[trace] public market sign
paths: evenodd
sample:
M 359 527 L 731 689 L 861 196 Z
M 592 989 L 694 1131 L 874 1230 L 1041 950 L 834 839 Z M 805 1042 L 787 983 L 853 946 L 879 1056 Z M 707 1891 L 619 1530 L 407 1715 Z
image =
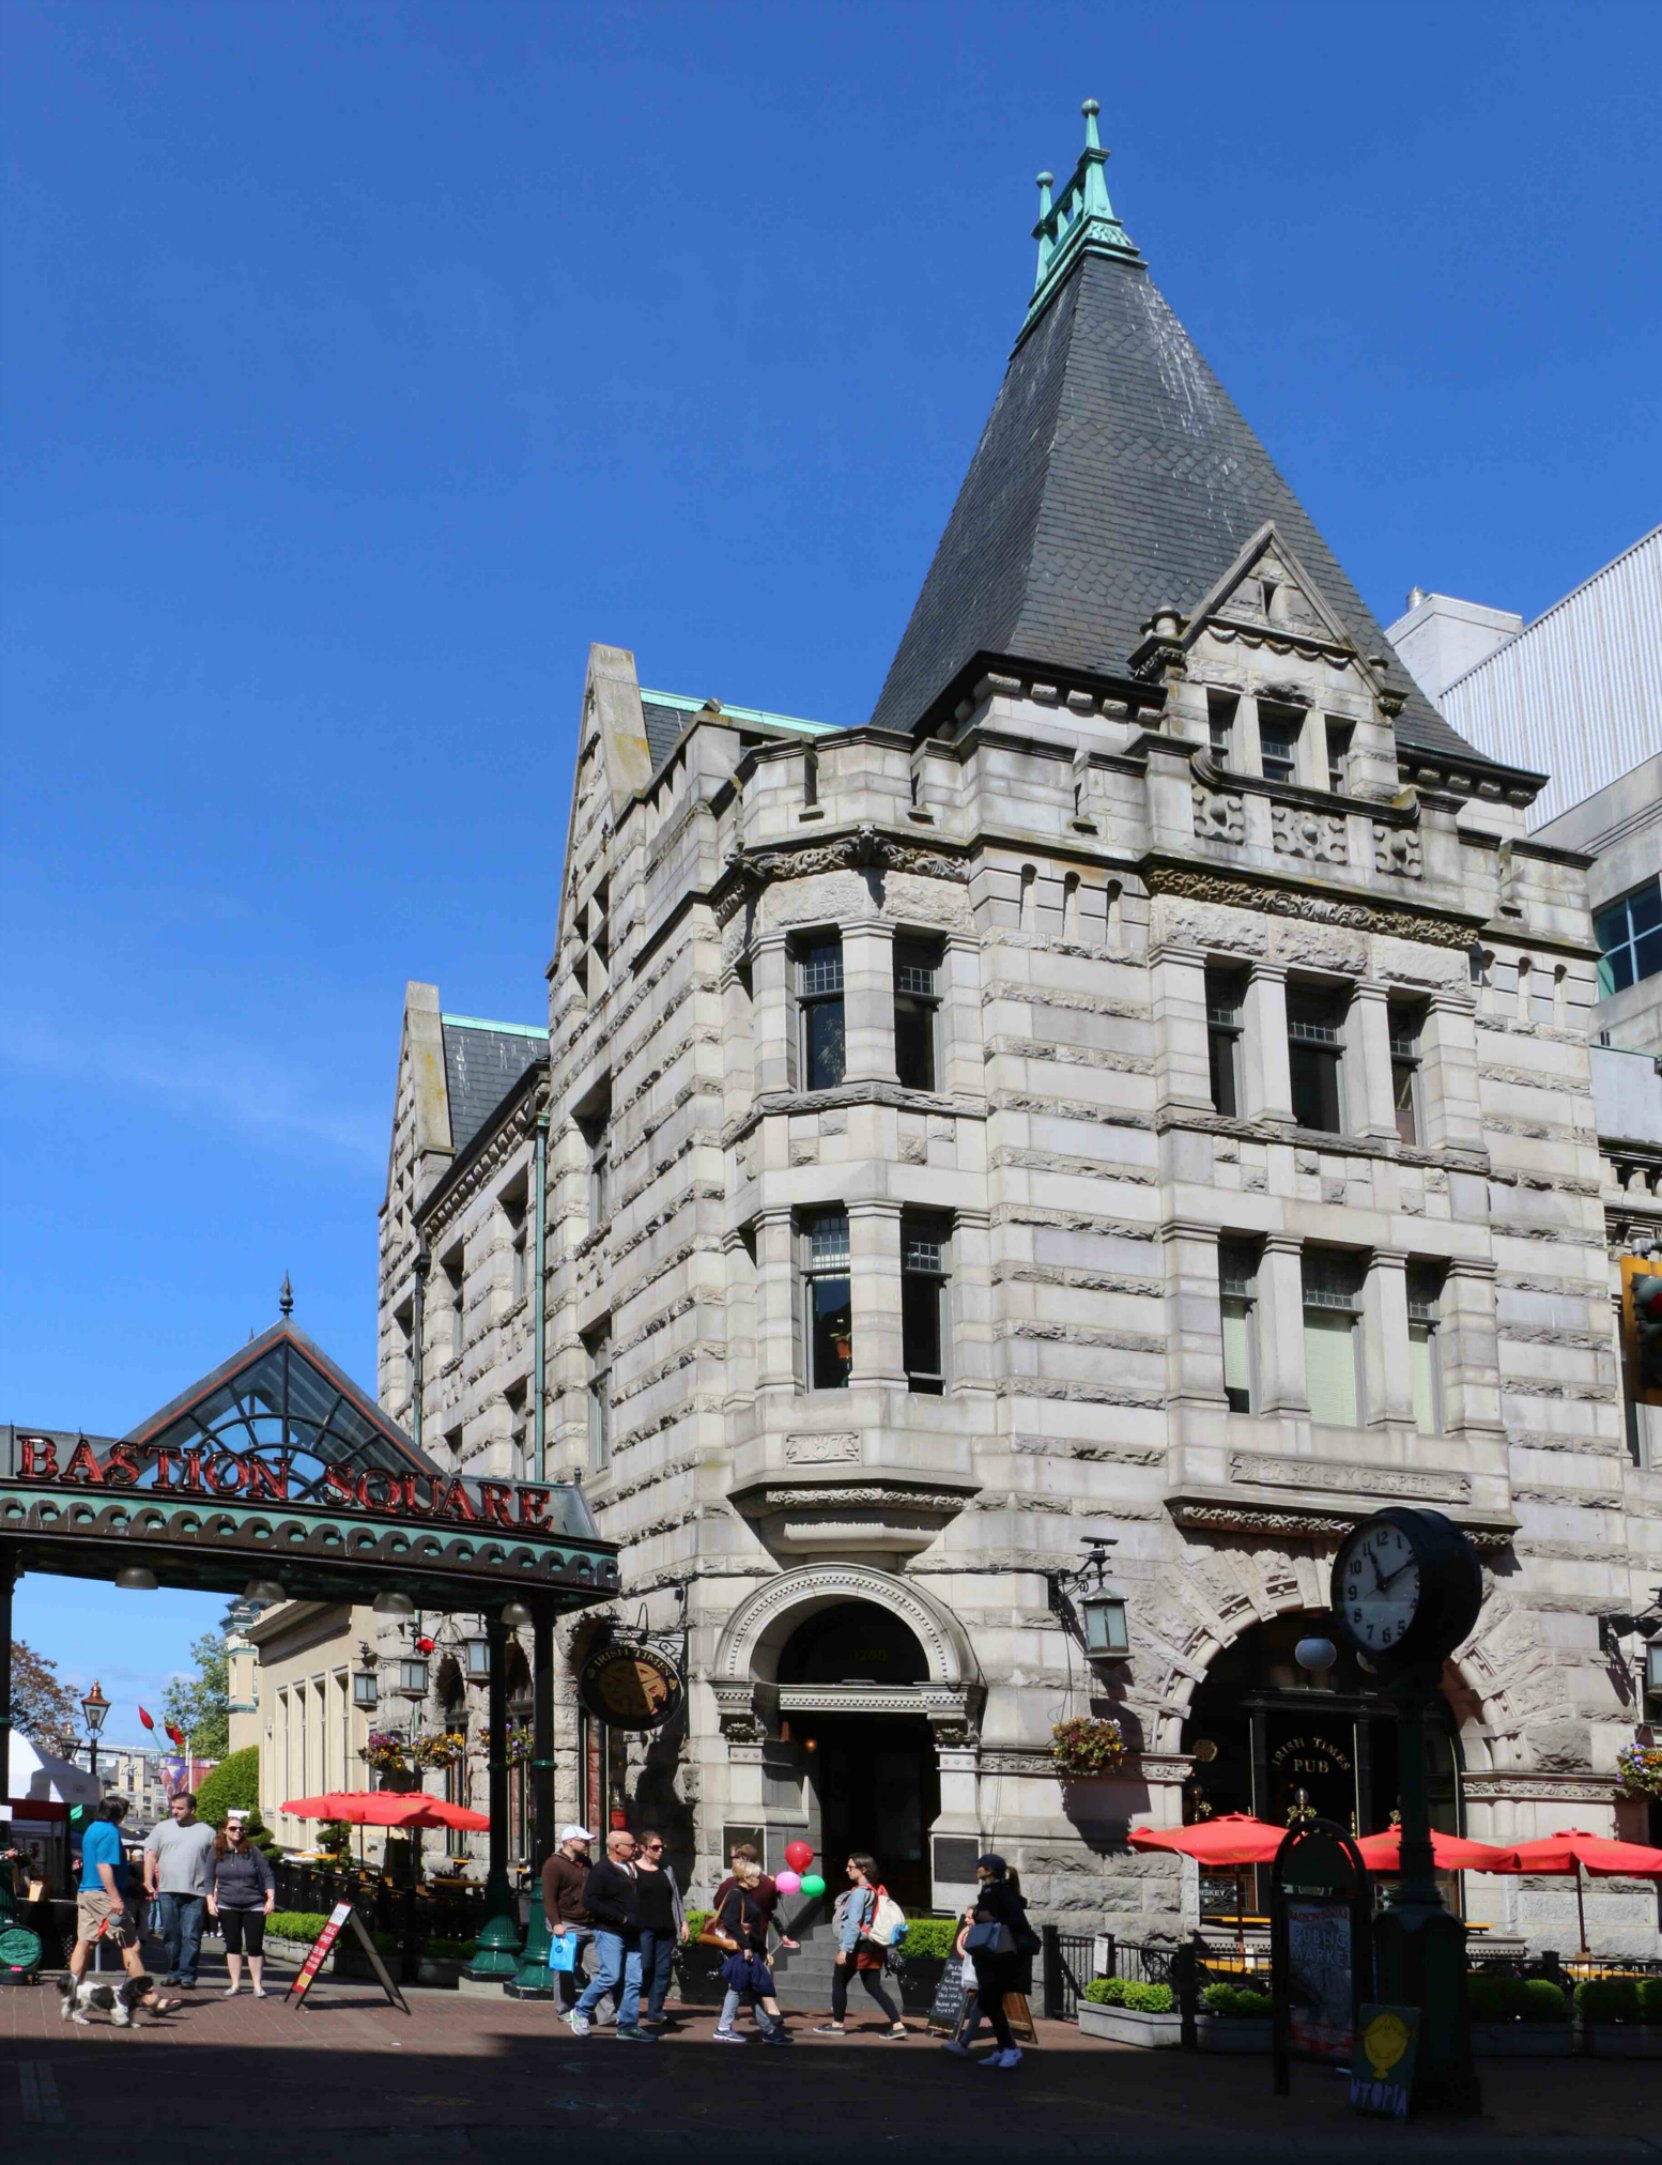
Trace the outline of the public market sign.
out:
M 111 1491 L 140 1489 L 145 1493 L 283 1503 L 294 1500 L 295 1453 L 239 1453 L 207 1447 L 177 1447 L 116 1441 L 99 1447 L 83 1436 L 72 1446 L 41 1433 L 15 1432 L 15 1480 L 55 1488 Z M 330 1464 L 322 1469 L 321 1492 L 309 1500 L 328 1508 L 421 1520 L 442 1520 L 508 1530 L 551 1531 L 551 1487 Z

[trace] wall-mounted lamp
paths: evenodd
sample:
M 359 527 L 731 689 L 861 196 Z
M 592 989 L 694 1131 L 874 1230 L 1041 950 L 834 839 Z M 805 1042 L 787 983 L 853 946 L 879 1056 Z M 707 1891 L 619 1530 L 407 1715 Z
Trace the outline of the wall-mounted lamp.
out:
M 490 1672 L 489 1641 L 483 1633 L 464 1637 L 461 1642 L 465 1680 L 474 1684 L 488 1684 Z
M 373 1712 L 379 1704 L 379 1675 L 373 1654 L 367 1645 L 362 1645 L 359 1650 L 360 1665 L 352 1674 L 353 1704 L 362 1711 Z
M 397 1665 L 397 1690 L 401 1696 L 418 1700 L 424 1698 L 428 1691 L 429 1660 L 420 1654 L 401 1657 Z
M 1091 1535 L 1085 1537 L 1086 1559 L 1074 1571 L 1057 1573 L 1052 1580 L 1052 1607 L 1092 1661 L 1115 1662 L 1129 1658 L 1128 1600 L 1108 1585 L 1108 1550 L 1117 1544 L 1113 1536 Z
M 1082 1597 L 1079 1607 L 1087 1656 L 1092 1659 L 1121 1659 L 1129 1654 L 1127 1604 L 1124 1596 L 1096 1593 Z

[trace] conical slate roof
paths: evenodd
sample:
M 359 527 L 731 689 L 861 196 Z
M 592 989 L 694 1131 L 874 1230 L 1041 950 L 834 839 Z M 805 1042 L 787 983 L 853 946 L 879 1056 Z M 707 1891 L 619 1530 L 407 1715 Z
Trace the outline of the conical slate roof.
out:
M 1148 618 L 1163 605 L 1190 613 L 1268 520 L 1273 520 L 1365 656 L 1391 654 L 1387 640 L 1310 518 L 1116 226 L 1115 252 L 1080 248 L 1060 272 L 1016 349 L 877 704 L 876 723 L 909 730 L 972 657 L 984 652 L 1058 668 L 1125 677 Z M 1408 696 L 1396 724 L 1400 742 L 1488 764 L 1439 717 L 1398 660 L 1390 678 Z

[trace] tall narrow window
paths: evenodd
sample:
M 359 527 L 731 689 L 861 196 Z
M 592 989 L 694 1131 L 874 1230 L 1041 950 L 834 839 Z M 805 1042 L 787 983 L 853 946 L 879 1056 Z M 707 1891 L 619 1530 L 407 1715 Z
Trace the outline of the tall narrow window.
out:
M 609 1123 L 596 1124 L 590 1150 L 589 1173 L 589 1219 L 591 1232 L 607 1226 L 612 1206 L 611 1140 Z
M 1309 1248 L 1302 1256 L 1303 1304 L 1306 1389 L 1313 1421 L 1352 1428 L 1359 1424 L 1361 1407 L 1359 1370 L 1362 1269 L 1360 1260 L 1343 1251 Z
M 841 940 L 837 933 L 815 935 L 799 944 L 795 956 L 799 1018 L 798 1058 L 800 1087 L 813 1091 L 841 1085 L 845 1074 L 844 982 Z
M 1240 1115 L 1242 1103 L 1241 1055 L 1246 972 L 1224 965 L 1207 964 L 1205 972 L 1205 991 L 1212 1104 L 1216 1112 L 1233 1117 Z
M 1239 702 L 1236 694 L 1210 689 L 1207 694 L 1209 747 L 1211 759 L 1215 766 L 1226 769 L 1232 765 L 1236 713 Z
M 516 1304 L 526 1297 L 528 1279 L 527 1260 L 526 1190 L 521 1187 L 514 1192 L 501 1197 L 501 1207 L 508 1237 L 510 1297 Z
M 1225 1239 L 1219 1242 L 1219 1288 L 1225 1393 L 1231 1412 L 1252 1413 L 1256 1400 L 1256 1354 L 1257 1252 L 1254 1243 Z
M 459 1358 L 464 1350 L 465 1330 L 463 1266 L 463 1251 L 459 1244 L 441 1263 L 441 1269 L 445 1301 L 446 1358 Z
M 610 1465 L 612 1440 L 611 1361 L 611 1334 L 609 1320 L 586 1334 L 583 1340 L 588 1362 L 587 1392 L 590 1466 L 593 1471 L 601 1471 Z
M 1261 771 L 1265 779 L 1279 783 L 1293 783 L 1297 778 L 1298 747 L 1304 719 L 1296 709 L 1276 707 L 1261 701 L 1258 709 Z
M 938 1087 L 939 990 L 942 956 L 938 942 L 897 939 L 894 954 L 896 1067 L 899 1082 L 908 1087 L 931 1092 Z
M 1389 1031 L 1393 1098 L 1398 1136 L 1405 1145 L 1418 1146 L 1423 1132 L 1423 1113 L 1421 1103 L 1421 1039 L 1425 1010 L 1422 1002 L 1392 1000 L 1389 1004 Z
M 905 1212 L 901 1218 L 903 1358 L 910 1391 L 941 1396 L 947 1379 L 949 1256 L 950 1222 L 929 1214 Z
M 1415 1424 L 1421 1434 L 1441 1434 L 1443 1422 L 1439 1325 L 1445 1271 L 1441 1265 L 1425 1262 L 1409 1263 L 1407 1274 L 1410 1375 Z
M 1342 1081 L 1346 995 L 1315 987 L 1289 985 L 1287 997 L 1290 1085 L 1295 1120 L 1302 1127 L 1334 1133 L 1343 1131 L 1344 1102 Z
M 1350 763 L 1355 725 L 1330 716 L 1325 719 L 1327 770 L 1327 786 L 1332 793 L 1341 794 L 1348 792 Z
M 1604 998 L 1662 970 L 1662 879 L 1655 878 L 1594 914 L 1594 932 L 1601 954 L 1598 971 L 1599 995 Z
M 806 1382 L 809 1390 L 846 1388 L 852 1364 L 852 1322 L 848 1217 L 842 1210 L 814 1212 L 804 1220 L 801 1234 Z

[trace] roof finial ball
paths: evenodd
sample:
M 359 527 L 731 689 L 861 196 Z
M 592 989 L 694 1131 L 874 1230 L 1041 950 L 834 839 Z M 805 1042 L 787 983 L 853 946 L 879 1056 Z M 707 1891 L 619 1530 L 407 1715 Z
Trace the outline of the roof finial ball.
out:
M 1100 109 L 1099 101 L 1093 98 L 1088 98 L 1082 102 L 1081 111 L 1086 123 L 1085 146 L 1087 150 L 1101 149 L 1097 120 Z
M 1054 175 L 1048 171 L 1040 171 L 1036 177 L 1036 184 L 1040 192 L 1040 217 L 1047 216 L 1052 206 L 1051 190 L 1054 182 Z
M 285 1320 L 291 1316 L 294 1308 L 294 1298 L 289 1274 L 285 1272 L 279 1299 L 280 1312 Z

